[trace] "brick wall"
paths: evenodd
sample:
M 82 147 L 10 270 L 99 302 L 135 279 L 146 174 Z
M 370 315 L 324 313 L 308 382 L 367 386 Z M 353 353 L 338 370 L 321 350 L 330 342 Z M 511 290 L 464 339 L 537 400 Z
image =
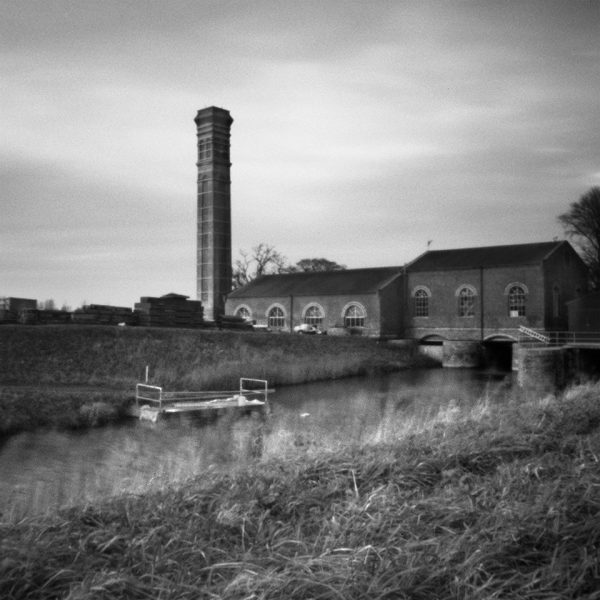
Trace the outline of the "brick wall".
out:
M 472 269 L 416 273 L 409 273 L 407 291 L 407 336 L 419 339 L 435 333 L 451 339 L 476 340 L 503 329 L 507 335 L 515 336 L 520 325 L 536 328 L 543 327 L 544 315 L 543 273 L 539 266 L 524 266 L 516 268 Z M 507 288 L 513 283 L 523 284 L 528 291 L 525 316 L 513 317 L 509 316 Z M 465 285 L 474 289 L 476 294 L 473 316 L 465 317 L 458 316 L 458 302 L 457 291 Z M 414 305 L 413 294 L 418 285 L 425 287 L 432 293 L 429 299 L 429 317 L 414 317 Z
M 344 310 L 350 303 L 358 303 L 366 310 L 364 334 L 376 336 L 380 335 L 380 325 L 381 315 L 379 298 L 377 294 L 364 294 L 349 296 L 344 295 L 336 296 L 291 296 L 260 298 L 238 298 L 226 301 L 226 314 L 234 314 L 243 305 L 251 311 L 251 318 L 255 320 L 258 325 L 268 325 L 267 313 L 272 306 L 278 305 L 283 308 L 285 316 L 284 330 L 289 331 L 296 325 L 303 323 L 303 317 L 305 309 L 312 304 L 318 304 L 323 310 L 324 315 L 322 329 L 330 329 L 337 326 L 343 326 L 343 318 Z

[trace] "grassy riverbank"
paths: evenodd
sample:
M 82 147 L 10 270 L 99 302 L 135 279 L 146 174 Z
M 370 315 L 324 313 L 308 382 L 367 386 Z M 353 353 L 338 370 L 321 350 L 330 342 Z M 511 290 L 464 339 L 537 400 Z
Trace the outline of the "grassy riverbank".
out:
M 600 522 L 600 385 L 577 388 L 561 397 L 498 405 L 483 402 L 474 408 L 445 411 L 443 416 L 389 444 L 301 453 L 227 474 L 209 473 L 180 487 L 138 497 L 126 497 L 44 518 L 0 528 L 0 596 L 8 600 L 20 598 L 165 598 L 275 599 L 494 598 L 540 599 L 599 598 Z
M 272 387 L 404 368 L 415 363 L 409 351 L 390 347 L 370 339 L 202 330 L 76 326 L 0 326 L 0 435 L 42 426 L 75 427 L 95 425 L 121 417 L 132 395 L 136 383 L 144 380 L 146 365 L 150 373 L 150 382 L 171 390 L 236 389 L 240 376 L 267 379 Z

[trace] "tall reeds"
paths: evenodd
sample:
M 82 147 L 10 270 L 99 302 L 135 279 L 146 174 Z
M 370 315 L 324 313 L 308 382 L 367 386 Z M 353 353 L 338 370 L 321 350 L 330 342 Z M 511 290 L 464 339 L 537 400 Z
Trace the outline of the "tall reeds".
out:
M 153 382 L 176 389 L 195 389 L 208 386 L 235 387 L 240 376 L 267 378 L 275 385 L 288 384 L 360 374 L 371 370 L 399 368 L 408 364 L 411 358 L 409 351 L 389 347 L 369 339 L 279 334 L 243 333 L 207 330 L 70 326 L 25 327 L 9 326 L 0 328 L 0 346 L 3 350 L 0 365 L 0 383 L 24 385 L 101 385 L 111 389 L 123 387 L 129 388 L 144 377 L 147 365 Z
M 133 396 L 136 382 L 144 381 L 147 366 L 151 382 L 172 390 L 235 389 L 241 376 L 266 379 L 274 386 L 337 378 L 377 371 L 403 368 L 416 362 L 407 350 L 394 349 L 367 339 L 320 336 L 303 336 L 174 329 L 73 326 L 5 326 L 0 328 L 0 435 L 42 426 L 85 427 L 119 419 Z

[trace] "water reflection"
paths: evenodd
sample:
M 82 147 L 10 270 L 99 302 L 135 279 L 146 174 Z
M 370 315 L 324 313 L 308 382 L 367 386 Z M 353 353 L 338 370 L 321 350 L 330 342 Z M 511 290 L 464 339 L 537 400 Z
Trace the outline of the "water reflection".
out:
M 512 376 L 488 374 L 464 370 L 435 369 L 402 372 L 375 378 L 354 378 L 341 381 L 308 384 L 278 389 L 271 399 L 272 412 L 265 428 L 256 417 L 234 421 L 224 418 L 212 423 L 190 420 L 164 421 L 154 425 L 133 420 L 122 425 L 91 430 L 84 433 L 51 432 L 25 433 L 9 438 L 0 450 L 0 509 L 3 520 L 14 520 L 23 516 L 50 511 L 65 505 L 82 504 L 123 492 L 139 493 L 179 482 L 212 469 L 253 460 L 261 453 L 266 458 L 301 451 L 320 451 L 345 445 L 389 440 L 426 425 L 433 418 L 451 419 L 455 412 L 481 401 L 490 402 L 505 401 L 512 388 Z
M 224 419 L 210 424 L 188 421 L 166 421 L 154 424 L 132 420 L 120 426 L 112 426 L 90 430 L 84 433 L 52 431 L 20 434 L 9 438 L 0 452 L 0 508 L 3 520 L 13 520 L 23 515 L 47 512 L 62 506 L 82 504 L 123 492 L 138 493 L 160 488 L 171 483 L 182 481 L 217 465 L 225 465 L 234 460 L 252 460 L 252 453 L 240 451 L 240 446 L 249 436 L 251 421 L 234 422 Z

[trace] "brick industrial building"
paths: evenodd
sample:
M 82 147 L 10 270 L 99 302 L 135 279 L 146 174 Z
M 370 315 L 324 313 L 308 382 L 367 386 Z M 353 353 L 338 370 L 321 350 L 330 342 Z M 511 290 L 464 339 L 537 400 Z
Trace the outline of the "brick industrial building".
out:
M 244 317 L 275 330 L 292 331 L 295 324 L 310 323 L 324 329 L 346 330 L 376 337 L 407 338 L 431 345 L 498 341 L 515 342 L 521 325 L 542 330 L 567 328 L 567 303 L 581 297 L 587 291 L 587 268 L 569 243 L 564 241 L 433 251 L 428 251 L 405 266 L 325 272 L 284 274 L 263 276 L 231 292 L 231 212 L 229 142 L 232 119 L 227 110 L 211 107 L 198 111 L 196 118 L 198 141 L 198 295 L 208 320 L 225 313 Z
M 587 269 L 568 241 L 551 242 L 435 251 L 427 252 L 406 267 L 406 287 L 407 293 L 403 335 L 414 339 L 425 340 L 437 337 L 484 341 L 493 337 L 513 336 L 520 325 L 535 329 L 562 330 L 567 328 L 567 303 L 586 292 Z
M 308 323 L 321 329 L 344 328 L 367 335 L 397 337 L 401 331 L 401 312 L 398 308 L 398 301 L 402 296 L 402 267 L 358 269 L 327 272 L 299 273 L 265 276 L 257 279 L 230 294 L 226 305 L 229 311 L 273 328 L 291 332 L 294 326 L 303 323 Z
M 443 339 L 483 341 L 501 337 L 516 340 L 520 325 L 543 330 L 561 330 L 567 327 L 567 303 L 581 296 L 586 291 L 587 269 L 568 241 L 551 242 L 435 251 L 429 251 L 404 267 L 397 267 L 263 276 L 230 294 L 227 303 L 228 312 L 239 314 L 276 329 L 290 330 L 294 325 L 307 322 L 323 327 L 361 327 L 366 335 L 409 338 L 432 343 Z

